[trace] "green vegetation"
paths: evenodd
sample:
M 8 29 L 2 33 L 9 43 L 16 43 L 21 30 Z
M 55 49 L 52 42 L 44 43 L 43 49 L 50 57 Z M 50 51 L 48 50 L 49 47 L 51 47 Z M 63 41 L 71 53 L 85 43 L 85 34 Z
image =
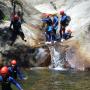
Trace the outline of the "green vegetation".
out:
M 4 16 L 4 19 L 2 20 L 7 21 L 9 19 L 8 16 Z

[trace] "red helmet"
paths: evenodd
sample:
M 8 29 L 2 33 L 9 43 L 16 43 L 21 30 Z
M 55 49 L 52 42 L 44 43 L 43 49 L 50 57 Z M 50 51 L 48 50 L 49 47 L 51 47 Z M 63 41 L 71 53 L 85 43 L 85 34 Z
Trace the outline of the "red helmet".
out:
M 43 13 L 43 15 L 48 17 L 48 16 L 52 15 L 48 13 Z
M 19 20 L 19 16 L 18 15 L 14 15 L 14 20 Z
M 11 63 L 11 65 L 16 65 L 17 64 L 16 60 L 12 60 Z
M 5 66 L 1 68 L 0 73 L 3 74 L 8 74 L 8 68 L 9 67 Z
M 60 13 L 60 15 L 64 15 L 64 10 L 61 10 Z

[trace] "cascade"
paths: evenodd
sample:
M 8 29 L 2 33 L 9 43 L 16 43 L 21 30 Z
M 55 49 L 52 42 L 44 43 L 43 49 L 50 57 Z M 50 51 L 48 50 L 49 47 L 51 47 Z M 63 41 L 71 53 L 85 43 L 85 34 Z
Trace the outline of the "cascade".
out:
M 51 65 L 48 67 L 51 69 L 60 70 L 64 70 L 63 66 L 65 61 L 64 57 L 62 56 L 60 52 L 58 52 L 54 46 L 50 46 L 49 48 L 51 56 Z

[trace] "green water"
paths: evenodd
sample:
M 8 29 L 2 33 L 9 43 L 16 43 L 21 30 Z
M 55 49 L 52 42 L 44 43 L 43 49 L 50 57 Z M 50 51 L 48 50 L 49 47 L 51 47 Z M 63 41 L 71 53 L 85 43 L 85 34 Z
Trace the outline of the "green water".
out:
M 24 89 L 25 90 L 90 90 L 90 72 L 84 72 L 68 71 L 62 71 L 46 70 L 30 70 L 32 71 L 28 72 L 28 80 L 26 81 L 21 81 L 22 86 Z M 12 90 L 16 90 L 18 89 L 14 89 Z
M 62 71 L 46 70 L 32 70 L 31 72 L 30 70 L 29 76 L 30 74 L 29 79 L 27 82 L 24 83 L 23 81 L 24 84 L 23 86 L 25 89 L 23 90 L 90 90 L 90 72 L 83 72 L 67 71 Z

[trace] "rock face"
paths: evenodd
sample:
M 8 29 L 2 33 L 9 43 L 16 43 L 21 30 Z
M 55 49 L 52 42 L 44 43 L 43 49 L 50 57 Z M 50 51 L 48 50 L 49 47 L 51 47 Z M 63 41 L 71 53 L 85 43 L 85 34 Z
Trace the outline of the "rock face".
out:
M 10 61 L 12 59 L 16 59 L 19 65 L 25 67 L 34 67 L 43 66 L 45 67 L 49 65 L 51 61 L 50 51 L 49 50 L 47 46 L 41 46 L 40 44 L 41 40 L 40 42 L 41 39 L 39 39 L 40 37 L 40 33 L 42 32 L 38 31 L 37 31 L 25 24 L 22 24 L 22 29 L 25 35 L 25 37 L 27 41 L 28 42 L 25 42 L 19 38 L 17 38 L 17 39 L 13 46 L 11 46 L 7 43 L 10 41 L 11 34 L 12 36 L 12 31 L 8 29 L 8 28 L 10 24 L 10 22 L 6 21 L 8 22 L 2 22 L 4 23 L 0 24 L 0 62 L 4 62 L 2 63 L 7 64 L 9 60 Z
M 73 36 L 72 38 L 68 40 L 63 42 L 64 43 L 60 43 L 61 45 L 58 44 L 56 48 L 55 46 L 55 49 L 59 48 L 63 48 L 58 51 L 64 58 L 68 63 L 68 65 L 69 65 L 73 68 L 81 70 L 86 70 L 84 69 L 90 67 L 90 59 L 89 55 L 90 51 L 89 45 L 90 46 L 90 13 L 89 14 L 90 6 L 90 0 L 56 0 L 51 0 L 56 6 L 58 12 L 60 9 L 64 9 L 67 14 L 70 15 L 72 20 L 71 20 L 70 24 L 67 28 L 67 29 L 71 29 L 73 30 L 72 34 Z M 51 57 L 50 52 L 46 47 L 45 51 L 43 47 L 42 49 L 42 43 L 44 42 L 44 35 L 42 35 L 42 31 L 38 30 L 40 28 L 36 28 L 36 26 L 39 26 L 41 22 L 40 21 L 40 17 L 41 13 L 34 8 L 36 5 L 43 4 L 45 3 L 46 5 L 50 4 L 50 1 L 48 0 L 21 0 L 22 4 L 24 8 L 24 18 L 26 22 L 28 25 L 23 26 L 23 31 L 28 41 L 26 44 L 22 42 L 25 46 L 31 47 L 31 46 L 35 48 L 37 47 L 41 47 L 41 48 L 35 49 L 35 53 L 36 51 L 37 53 L 36 55 L 34 52 L 35 56 L 31 56 L 29 57 L 33 57 L 35 59 L 34 63 L 32 58 L 32 61 L 30 58 L 29 62 L 33 64 L 30 66 L 48 66 L 51 62 Z M 6 3 L 6 2 L 10 3 L 7 0 L 3 1 L 4 0 L 0 0 L 3 3 L 0 3 L 0 15 L 2 19 L 4 15 L 9 14 L 10 7 Z M 15 42 L 19 44 L 21 43 L 18 43 L 20 39 L 19 39 Z M 47 58 L 44 57 L 49 53 Z M 29 27 L 30 30 L 29 30 L 25 27 Z M 44 62 L 42 58 L 46 58 L 45 59 Z M 8 10 L 6 10 L 6 7 L 8 7 Z M 43 55 L 42 54 L 43 52 L 45 54 Z M 41 55 L 42 55 L 42 57 L 40 57 Z M 65 48 L 62 47 L 64 46 Z M 45 52 L 48 51 L 47 53 Z M 26 58 L 22 59 L 23 60 Z M 24 53 L 26 53 L 25 51 Z M 27 55 L 29 56 L 29 54 Z M 21 56 L 23 56 L 22 54 Z M 25 61 L 27 61 L 26 59 Z
M 81 70 L 85 70 L 85 68 L 90 67 L 90 56 L 89 58 L 90 54 L 89 56 L 90 51 L 89 48 L 90 44 L 89 40 L 90 30 L 89 26 L 90 28 L 90 17 L 89 19 L 90 13 L 88 13 L 89 8 L 90 10 L 90 5 L 89 7 L 90 1 L 88 0 L 86 1 L 81 2 L 79 5 L 77 5 L 69 10 L 68 12 L 71 13 L 72 19 L 71 23 L 70 24 L 71 28 L 75 29 L 74 30 L 74 34 L 73 32 L 74 37 L 68 42 L 67 43 L 70 47 L 67 52 L 68 52 L 67 55 L 68 58 L 66 58 L 70 63 L 74 69 L 75 68 Z M 81 12 L 77 13 L 77 10 Z M 88 20 L 85 19 L 88 17 Z M 84 6 L 86 7 L 83 7 Z
M 4 2 L 0 0 L 0 20 L 4 19 L 4 18 L 7 14 L 8 19 L 10 15 L 10 12 L 9 14 L 10 10 L 6 3 L 4 3 Z
M 15 45 L 13 48 L 14 49 L 5 50 L 5 51 L 1 53 L 4 60 L 3 63 L 5 60 L 5 64 L 7 64 L 9 60 L 10 61 L 12 59 L 16 59 L 18 63 L 19 66 L 22 66 L 26 68 L 33 67 L 37 67 L 42 66 L 40 67 L 45 67 L 49 66 L 51 62 L 51 60 L 50 56 L 51 58 L 48 48 L 42 48 L 44 47 L 40 48 L 32 48 L 22 45 L 18 45 L 20 46 Z

